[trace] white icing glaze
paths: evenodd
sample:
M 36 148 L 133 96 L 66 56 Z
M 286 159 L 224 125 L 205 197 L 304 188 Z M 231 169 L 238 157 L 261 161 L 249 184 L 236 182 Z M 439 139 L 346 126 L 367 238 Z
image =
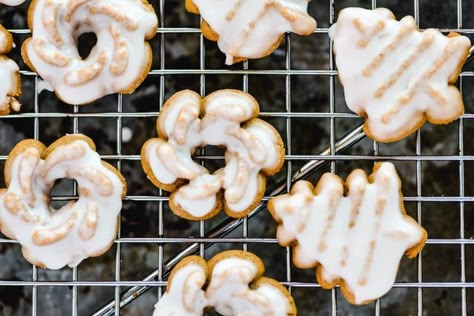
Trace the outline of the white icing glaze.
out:
M 18 65 L 12 60 L 3 55 L 11 50 L 11 38 L 7 31 L 0 25 L 0 112 L 7 113 L 10 108 L 16 111 L 20 111 L 21 104 L 13 97 L 19 95 L 19 74 L 18 76 L 19 69 Z
M 203 267 L 197 264 L 190 263 L 179 270 L 174 276 L 167 291 L 156 304 L 153 316 L 170 316 L 174 315 L 185 316 L 203 315 L 203 310 L 208 304 L 205 296 L 205 292 L 202 289 L 206 281 L 206 272 Z
M 144 158 L 149 164 L 154 175 L 161 183 L 172 184 L 178 179 L 187 179 L 189 183 L 180 187 L 172 196 L 177 204 L 194 217 L 203 217 L 215 208 L 217 199 L 216 195 L 221 189 L 225 190 L 224 198 L 228 209 L 237 213 L 246 211 L 256 199 L 263 177 L 259 173 L 279 167 L 283 158 L 280 151 L 282 141 L 278 134 L 272 127 L 260 120 L 254 118 L 258 113 L 258 104 L 250 95 L 230 90 L 220 90 L 208 96 L 203 107 L 205 114 L 200 119 L 201 99 L 199 95 L 190 91 L 182 91 L 171 98 L 160 114 L 158 122 L 161 137 L 167 137 L 166 141 L 158 137 L 146 143 L 144 150 Z M 193 161 L 191 155 L 196 148 L 207 144 L 226 147 L 225 160 L 227 166 L 210 174 L 207 169 Z M 245 127 L 240 126 L 246 121 Z
M 54 92 L 54 88 L 46 81 L 39 79 L 38 78 L 37 87 L 37 93 L 40 94 L 45 90 L 48 91 Z
M 174 273 L 166 293 L 155 306 L 154 316 L 169 316 L 173 315 L 188 316 L 196 316 L 203 315 L 203 311 L 206 306 L 214 308 L 217 313 L 224 315 L 244 315 L 261 316 L 265 315 L 286 316 L 293 310 L 289 302 L 288 293 L 268 282 L 260 282 L 256 288 L 249 289 L 249 284 L 258 277 L 258 267 L 255 262 L 240 256 L 231 256 L 220 260 L 216 263 L 210 276 L 207 288 L 203 290 L 202 288 L 206 280 L 206 272 L 202 266 L 191 262 L 182 267 Z
M 64 101 L 71 104 L 82 104 L 91 102 L 105 95 L 118 92 L 129 92 L 130 88 L 135 88 L 141 81 L 151 58 L 148 44 L 144 41 L 154 36 L 157 26 L 157 18 L 151 6 L 141 0 L 36 0 L 32 18 L 32 39 L 26 42 L 24 50 L 30 62 L 43 79 L 50 83 L 60 98 Z M 76 41 L 82 33 L 94 32 L 97 37 L 97 43 L 87 58 L 83 60 L 78 53 Z
M 370 136 L 379 141 L 393 141 L 405 137 L 425 121 L 425 115 L 431 123 L 447 123 L 459 117 L 463 112 L 463 103 L 459 91 L 448 83 L 454 82 L 471 46 L 469 38 L 463 36 L 447 37 L 433 29 L 428 29 L 423 32 L 418 31 L 414 19 L 408 15 L 398 22 L 388 9 L 369 10 L 358 8 L 348 8 L 341 11 L 337 23 L 330 28 L 330 35 L 334 42 L 334 48 L 339 75 L 344 88 L 346 103 L 351 110 L 367 118 L 366 128 Z
M 71 143 L 57 146 L 43 161 L 37 148 L 32 147 L 15 156 L 10 166 L 10 182 L 7 189 L 0 194 L 0 220 L 2 229 L 10 238 L 17 239 L 22 246 L 25 257 L 31 262 L 52 269 L 59 269 L 67 264 L 72 267 L 78 265 L 83 259 L 100 254 L 110 247 L 115 237 L 118 212 L 121 210 L 124 185 L 118 176 L 102 164 L 99 156 L 84 140 L 75 140 Z M 49 193 L 56 179 L 67 178 L 76 180 L 78 186 L 79 198 L 76 202 L 72 201 L 58 210 L 54 210 L 49 203 Z
M 26 0 L 0 0 L 0 3 L 10 6 L 17 6 L 23 3 Z
M 218 43 L 220 50 L 226 54 L 226 64 L 233 64 L 236 57 L 253 58 L 258 58 L 268 55 L 286 32 L 292 32 L 302 35 L 311 34 L 316 28 L 316 21 L 306 13 L 309 0 L 229 0 L 225 1 L 213 0 L 191 0 L 199 9 L 200 13 L 204 19 L 219 36 Z
M 314 193 L 311 185 L 304 181 L 297 182 L 290 194 L 280 196 L 271 200 L 270 207 L 272 214 L 280 224 L 277 233 L 280 244 L 288 245 L 296 241 L 294 260 L 299 267 L 312 267 L 319 262 L 322 266 L 321 275 L 325 282 L 331 283 L 340 278 L 353 296 L 354 303 L 359 304 L 374 300 L 388 292 L 394 283 L 399 263 L 405 251 L 423 242 L 426 235 L 424 229 L 413 220 L 403 214 L 401 207 L 400 181 L 392 163 L 382 163 L 372 176 L 374 183 L 369 183 L 364 172 L 360 170 L 354 171 L 346 181 L 347 195 L 343 197 L 344 189 L 342 180 L 335 175 L 328 173 L 323 176 Z
M 255 290 L 249 289 L 248 285 L 252 280 L 256 278 L 258 270 L 256 264 L 250 261 L 242 258 L 234 257 L 236 258 L 227 258 L 218 262 L 213 269 L 211 279 L 207 288 L 206 293 L 210 305 L 214 307 L 217 312 L 223 315 L 263 315 L 286 316 L 291 309 L 287 299 L 280 289 L 274 287 L 269 284 L 265 284 L 262 289 L 261 285 Z

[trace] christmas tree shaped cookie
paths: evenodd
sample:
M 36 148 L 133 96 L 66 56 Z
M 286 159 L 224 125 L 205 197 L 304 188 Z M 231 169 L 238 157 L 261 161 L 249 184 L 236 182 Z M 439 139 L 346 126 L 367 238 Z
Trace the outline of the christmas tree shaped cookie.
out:
M 334 42 L 334 51 L 340 79 L 343 86 L 347 105 L 354 112 L 365 118 L 364 132 L 372 139 L 383 142 L 390 142 L 404 138 L 422 126 L 426 120 L 434 124 L 446 124 L 458 118 L 464 111 L 463 101 L 459 91 L 454 85 L 466 59 L 471 46 L 470 39 L 453 32 L 446 36 L 434 29 L 419 31 L 414 18 L 409 16 L 397 21 L 391 11 L 381 8 L 370 10 L 359 8 L 348 8 L 341 11 L 336 24 L 331 27 L 330 35 Z
M 317 279 L 323 288 L 330 289 L 339 284 L 346 299 L 353 304 L 363 304 L 373 301 L 388 292 L 394 283 L 400 260 L 405 253 L 411 259 L 421 251 L 427 238 L 427 233 L 415 220 L 405 214 L 400 188 L 401 182 L 392 163 L 379 163 L 374 168 L 373 174 L 368 177 L 362 170 L 355 170 L 350 174 L 345 183 L 336 175 L 328 173 L 323 176 L 315 189 L 309 182 L 301 181 L 297 182 L 290 193 L 271 199 L 268 205 L 271 214 L 279 224 L 277 235 L 279 243 L 283 246 L 294 245 L 293 260 L 298 268 L 316 268 Z

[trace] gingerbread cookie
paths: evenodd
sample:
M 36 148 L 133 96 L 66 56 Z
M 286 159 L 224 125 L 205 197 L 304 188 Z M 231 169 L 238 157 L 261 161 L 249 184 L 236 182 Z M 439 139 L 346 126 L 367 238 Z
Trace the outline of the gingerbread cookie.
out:
M 21 104 L 14 98 L 21 95 L 21 82 L 18 65 L 12 60 L 3 55 L 9 53 L 13 45 L 13 39 L 10 33 L 0 24 L 0 115 L 7 115 L 11 110 L 18 111 L 20 110 Z
M 39 141 L 28 139 L 17 144 L 9 155 L 5 165 L 5 181 L 8 188 L 0 190 L 0 227 L 3 234 L 10 238 L 15 239 L 21 244 L 24 257 L 34 265 L 51 269 L 59 269 L 66 265 L 74 267 L 87 257 L 100 255 L 110 248 L 116 236 L 117 222 L 126 190 L 124 177 L 112 166 L 102 161 L 95 151 L 95 146 L 91 139 L 81 134 L 64 136 L 47 148 Z M 49 195 L 56 181 L 62 178 L 74 179 L 77 183 L 79 197 L 78 201 L 72 201 L 58 210 L 51 208 Z
M 187 257 L 174 268 L 168 281 L 166 292 L 155 306 L 154 316 L 168 316 L 175 315 L 198 316 L 203 315 L 206 308 L 213 308 L 222 315 L 245 315 L 262 316 L 266 315 L 281 316 L 297 316 L 297 310 L 293 299 L 285 287 L 273 279 L 263 277 L 264 269 L 262 261 L 252 253 L 234 250 L 221 253 L 212 258 L 208 263 L 200 257 L 196 256 Z
M 272 126 L 258 118 L 259 108 L 257 101 L 247 93 L 235 90 L 220 90 L 209 95 L 203 99 L 194 91 L 184 90 L 173 95 L 165 104 L 158 118 L 157 127 L 159 137 L 147 141 L 142 148 L 142 166 L 149 179 L 157 186 L 164 190 L 173 192 L 170 197 L 170 206 L 173 212 L 181 217 L 192 220 L 206 219 L 214 216 L 223 208 L 230 217 L 241 217 L 247 215 L 262 198 L 265 190 L 265 175 L 272 175 L 279 171 L 284 161 L 284 150 L 281 138 L 276 130 Z M 206 145 L 225 146 L 225 167 L 211 174 L 206 168 L 192 160 L 192 155 L 196 149 Z
M 370 138 L 383 142 L 395 141 L 403 138 L 420 128 L 426 120 L 434 124 L 446 124 L 456 119 L 463 114 L 464 108 L 461 94 L 454 84 L 468 55 L 471 44 L 467 37 L 452 33 L 446 36 L 433 29 L 419 31 L 413 18 L 408 15 L 398 22 L 389 10 L 382 8 L 371 10 L 356 8 L 348 8 L 341 11 L 336 24 L 331 27 L 330 35 L 334 42 L 334 49 L 340 80 L 344 88 L 346 103 L 351 110 L 365 118 L 364 130 Z
M 354 304 L 363 304 L 371 302 L 387 293 L 393 285 L 401 258 L 405 254 L 410 258 L 415 257 L 422 249 L 427 239 L 427 233 L 417 222 L 405 213 L 400 180 L 393 165 L 386 162 L 376 164 L 373 172 L 368 178 L 362 170 L 354 170 L 345 182 L 337 176 L 328 172 L 323 176 L 315 189 L 309 182 L 300 181 L 295 184 L 290 194 L 281 195 L 269 201 L 268 208 L 276 221 L 280 224 L 277 231 L 278 242 L 283 246 L 294 245 L 293 260 L 295 265 L 300 268 L 316 268 L 317 280 L 323 288 L 330 289 L 339 284 L 342 292 L 348 301 Z
M 228 0 L 224 1 L 214 0 L 185 0 L 186 9 L 191 13 L 200 14 L 204 20 L 201 27 L 204 36 L 210 40 L 217 41 L 220 50 L 226 54 L 226 64 L 230 65 L 243 60 L 259 58 L 269 55 L 279 46 L 286 32 L 292 32 L 302 35 L 308 35 L 316 30 L 316 21 L 306 13 L 309 0 Z
M 55 91 L 58 97 L 68 104 L 85 104 L 112 93 L 132 93 L 146 77 L 151 67 L 152 52 L 148 41 L 156 35 L 158 21 L 153 7 L 144 0 L 33 0 L 30 6 L 28 20 L 32 35 L 22 46 L 22 54 L 26 64 L 37 72 Z M 97 37 L 96 45 L 85 59 L 80 56 L 77 47 L 77 39 L 81 34 L 93 32 Z

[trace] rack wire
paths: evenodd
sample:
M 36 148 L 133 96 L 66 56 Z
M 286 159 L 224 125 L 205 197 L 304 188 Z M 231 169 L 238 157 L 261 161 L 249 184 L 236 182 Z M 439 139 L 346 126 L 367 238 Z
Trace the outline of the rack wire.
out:
M 115 136 L 114 153 L 100 154 L 103 159 L 113 161 L 120 171 L 124 162 L 135 162 L 140 160 L 139 152 L 131 154 L 123 152 L 123 121 L 132 118 L 156 118 L 167 94 L 166 78 L 184 75 L 196 75 L 199 79 L 199 91 L 203 96 L 208 92 L 207 79 L 210 75 L 237 76 L 241 77 L 241 89 L 248 90 L 250 85 L 249 76 L 281 76 L 285 77 L 284 98 L 284 111 L 265 111 L 260 114 L 265 119 L 278 119 L 285 122 L 280 127 L 286 148 L 286 170 L 280 181 L 275 181 L 268 189 L 262 202 L 248 217 L 241 219 L 224 218 L 211 229 L 207 230 L 207 222 L 199 222 L 198 237 L 187 237 L 165 236 L 167 195 L 160 190 L 152 195 L 127 195 L 125 201 L 132 203 L 153 202 L 156 207 L 157 233 L 156 237 L 123 237 L 120 224 L 115 245 L 108 253 L 115 252 L 111 261 L 114 269 L 113 281 L 81 280 L 77 268 L 71 269 L 71 278 L 67 281 L 43 280 L 39 278 L 40 269 L 31 266 L 31 280 L 6 280 L 0 274 L 0 288 L 21 287 L 31 287 L 31 315 L 36 316 L 45 312 L 38 310 L 38 290 L 43 287 L 57 287 L 71 290 L 71 302 L 57 302 L 70 305 L 71 315 L 81 315 L 78 289 L 85 287 L 100 287 L 114 289 L 108 301 L 97 301 L 93 315 L 118 315 L 127 314 L 123 308 L 129 304 L 138 304 L 138 299 L 145 293 L 154 292 L 158 301 L 165 289 L 167 276 L 179 260 L 190 254 L 198 254 L 207 258 L 212 245 L 225 245 L 246 250 L 252 245 L 277 245 L 277 239 L 260 236 L 252 237 L 249 233 L 249 227 L 258 215 L 265 212 L 265 205 L 270 197 L 287 191 L 296 180 L 307 178 L 321 168 L 338 173 L 342 163 L 352 168 L 383 160 L 414 163 L 415 168 L 410 180 L 415 183 L 413 193 L 405 196 L 404 201 L 408 203 L 419 223 L 423 224 L 433 215 L 422 212 L 428 203 L 456 203 L 459 223 L 458 235 L 447 238 L 430 238 L 427 242 L 428 251 L 434 252 L 430 260 L 436 260 L 436 252 L 431 246 L 449 246 L 459 248 L 458 266 L 459 272 L 458 280 L 426 279 L 424 255 L 419 255 L 415 262 L 416 276 L 410 280 L 397 280 L 393 290 L 402 289 L 414 293 L 410 301 L 416 314 L 422 316 L 427 313 L 426 290 L 437 289 L 460 292 L 456 299 L 447 300 L 443 310 L 456 311 L 463 316 L 474 312 L 474 271 L 470 266 L 474 257 L 474 233 L 465 234 L 474 230 L 466 220 L 467 216 L 472 219 L 474 196 L 466 190 L 466 171 L 474 156 L 465 153 L 465 125 L 474 118 L 474 113 L 466 112 L 458 122 L 457 135 L 457 149 L 455 154 L 426 155 L 423 151 L 422 131 L 418 131 L 414 139 L 415 151 L 409 154 L 399 153 L 384 154 L 380 144 L 367 142 L 356 115 L 339 110 L 341 101 L 337 96 L 337 73 L 332 52 L 332 45 L 328 45 L 328 67 L 316 67 L 308 69 L 292 69 L 292 35 L 287 34 L 284 43 L 277 53 L 284 54 L 284 65 L 279 69 L 250 69 L 249 63 L 243 63 L 241 68 L 210 68 L 207 63 L 206 54 L 208 46 L 213 45 L 206 42 L 197 27 L 166 25 L 166 3 L 181 2 L 177 0 L 150 0 L 159 17 L 160 25 L 156 40 L 159 44 L 159 49 L 154 51 L 159 60 L 148 76 L 158 78 L 157 88 L 159 97 L 156 111 L 144 112 L 124 111 L 124 95 L 116 96 L 115 110 L 110 112 L 94 112 L 75 106 L 69 111 L 62 113 L 55 111 L 42 111 L 38 90 L 40 79 L 34 72 L 22 68 L 21 73 L 24 78 L 34 78 L 34 104 L 31 112 L 11 114 L 0 121 L 32 119 L 34 138 L 40 140 L 41 118 L 60 119 L 71 118 L 73 133 L 81 132 L 81 119 L 115 119 Z M 296 76 L 322 76 L 328 78 L 328 105 L 325 111 L 298 112 L 294 109 L 292 80 Z M 199 37 L 199 69 L 167 68 L 166 45 L 166 36 L 174 34 L 194 34 Z M 294 147 L 294 140 L 298 135 L 294 126 L 297 119 L 328 119 L 329 138 L 324 150 L 316 154 L 301 154 Z M 425 163 L 457 163 L 458 187 L 456 195 L 430 195 L 423 191 L 423 165 Z M 157 245 L 158 258 L 156 270 L 142 271 L 142 276 L 132 280 L 122 280 L 124 254 L 123 247 L 135 244 Z M 384 313 L 384 297 L 364 309 L 346 306 L 338 290 L 334 288 L 324 306 L 314 306 L 310 309 L 300 309 L 302 315 L 318 314 L 318 310 L 323 310 L 333 315 L 346 311 L 379 315 Z M 285 274 L 277 279 L 292 291 L 302 291 L 300 299 L 311 300 L 315 289 L 320 288 L 313 276 L 302 281 L 294 277 L 297 272 L 291 265 L 291 248 L 285 248 Z M 358 1 L 328 0 L 326 9 L 328 25 L 335 21 L 336 8 L 362 3 L 368 8 L 375 8 L 382 5 L 394 5 L 393 1 L 372 0 Z M 456 27 L 437 25 L 444 32 L 454 31 L 467 35 L 474 34 L 474 28 L 463 28 L 463 9 L 470 0 L 455 0 Z M 459 86 L 465 97 L 471 92 L 465 88 L 470 77 L 474 77 L 474 71 L 465 70 L 460 75 Z M 203 151 L 196 157 L 206 164 L 222 157 Z M 171 258 L 166 259 L 164 247 L 169 245 L 183 245 Z M 416 21 L 420 22 L 420 0 L 412 0 L 412 11 Z M 354 148 L 360 142 L 370 143 L 371 153 L 358 153 Z M 340 136 L 340 121 L 356 122 L 345 135 Z M 70 195 L 52 196 L 54 201 L 64 201 L 76 198 L 75 186 Z M 17 39 L 31 32 L 27 29 L 9 29 Z M 317 28 L 315 34 L 327 35 L 328 27 Z M 0 239 L 0 244 L 16 244 L 16 240 Z M 6 160 L 7 152 L 0 156 L 0 161 Z M 267 270 L 271 273 L 273 266 L 267 266 Z

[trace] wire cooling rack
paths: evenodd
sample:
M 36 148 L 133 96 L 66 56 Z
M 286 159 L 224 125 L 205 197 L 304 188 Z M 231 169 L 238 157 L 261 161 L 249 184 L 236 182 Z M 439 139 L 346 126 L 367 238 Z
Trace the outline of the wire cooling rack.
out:
M 20 246 L 14 241 L 0 238 L 0 266 L 18 265 L 13 274 L 0 275 L 0 314 L 63 315 L 126 315 L 151 314 L 154 304 L 164 291 L 168 274 L 180 259 L 192 253 L 208 258 L 218 251 L 229 248 L 250 250 L 264 259 L 268 275 L 288 286 L 295 299 L 301 315 L 351 314 L 424 315 L 467 315 L 474 312 L 474 217 L 473 213 L 474 191 L 470 184 L 474 148 L 469 139 L 472 128 L 472 88 L 474 73 L 466 66 L 459 80 L 466 106 L 466 114 L 458 121 L 446 127 L 428 126 L 403 141 L 388 145 L 374 143 L 365 138 L 360 125 L 362 120 L 346 110 L 327 33 L 339 10 L 347 6 L 387 7 L 394 11 L 398 19 L 407 14 L 413 15 L 421 28 L 438 27 L 444 32 L 455 31 L 470 36 L 474 33 L 474 19 L 469 18 L 474 9 L 473 0 L 430 1 L 426 0 L 401 1 L 339 0 L 314 1 L 308 6 L 320 25 L 312 36 L 302 38 L 288 34 L 280 48 L 272 55 L 259 61 L 224 67 L 222 55 L 200 35 L 199 18 L 183 12 L 183 0 L 150 0 L 160 19 L 160 29 L 152 44 L 154 51 L 153 68 L 144 84 L 131 96 L 113 95 L 86 107 L 61 105 L 51 93 L 38 91 L 42 81 L 19 61 L 18 47 L 30 33 L 23 20 L 19 22 L 7 12 L 3 16 L 5 24 L 14 35 L 17 46 L 13 54 L 22 67 L 24 107 L 21 113 L 0 118 L 0 136 L 6 142 L 12 127 L 15 131 L 10 141 L 31 137 L 49 143 L 62 133 L 83 132 L 95 140 L 102 158 L 111 162 L 124 173 L 129 183 L 129 194 L 125 199 L 117 239 L 113 248 L 101 257 L 88 259 L 75 268 L 56 272 L 39 269 L 25 263 L 20 254 Z M 325 170 L 345 176 L 352 169 L 361 167 L 369 172 L 374 161 L 392 160 L 397 166 L 404 184 L 403 190 L 408 211 L 428 230 L 430 237 L 422 254 L 412 261 L 403 259 L 395 286 L 384 298 L 363 307 L 350 306 L 337 290 L 323 291 L 315 281 L 314 271 L 301 271 L 291 266 L 291 249 L 279 247 L 274 234 L 276 225 L 266 213 L 265 204 L 270 196 L 287 191 L 295 180 L 309 177 L 314 183 Z M 154 123 L 164 101 L 179 88 L 192 88 L 204 95 L 221 88 L 239 88 L 250 92 L 260 101 L 263 119 L 270 121 L 281 133 L 286 146 L 285 169 L 269 181 L 265 199 L 247 218 L 235 220 L 221 216 L 216 219 L 190 224 L 175 218 L 167 207 L 168 195 L 152 187 L 141 172 L 139 150 L 146 139 L 155 136 Z M 209 148 L 199 153 L 197 158 L 209 167 L 222 162 L 222 155 Z M 75 198 L 77 189 L 72 185 L 52 194 L 53 201 L 59 203 Z M 14 142 L 2 148 L 0 159 L 3 163 Z M 133 231 L 134 220 L 143 222 Z M 15 11 L 25 15 L 25 6 Z M 270 84 L 276 77 L 280 84 Z M 141 106 L 133 107 L 137 98 Z

